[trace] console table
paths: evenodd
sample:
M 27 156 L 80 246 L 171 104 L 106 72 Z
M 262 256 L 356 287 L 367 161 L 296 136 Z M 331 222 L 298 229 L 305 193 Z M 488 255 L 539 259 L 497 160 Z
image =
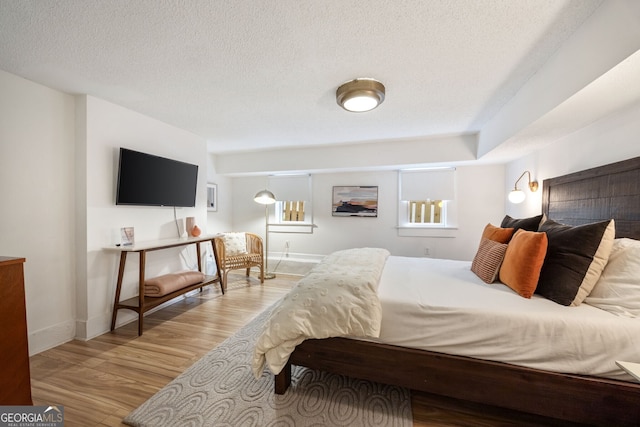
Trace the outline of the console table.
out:
M 204 242 L 211 242 L 213 248 L 215 235 L 209 236 L 169 239 L 137 243 L 130 246 L 118 246 L 103 248 L 107 251 L 120 251 L 120 259 L 111 325 L 111 331 L 115 330 L 116 319 L 118 310 L 123 309 L 133 310 L 138 313 L 138 336 L 143 334 L 143 317 L 144 313 L 172 299 L 191 291 L 216 282 L 220 283 L 221 289 L 223 293 L 220 268 L 216 258 L 217 276 L 206 276 L 202 282 L 190 285 L 160 297 L 153 297 L 145 296 L 144 288 L 145 280 L 145 270 L 146 256 L 148 252 L 195 244 L 197 253 L 198 270 L 202 272 L 201 251 L 200 244 Z M 120 296 L 127 255 L 136 251 L 139 255 L 139 283 L 138 296 L 120 302 Z

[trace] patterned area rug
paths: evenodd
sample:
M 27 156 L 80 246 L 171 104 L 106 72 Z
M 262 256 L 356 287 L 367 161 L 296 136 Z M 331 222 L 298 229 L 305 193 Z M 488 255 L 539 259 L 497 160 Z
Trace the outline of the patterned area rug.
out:
M 254 343 L 270 310 L 268 309 L 201 359 L 125 418 L 124 423 L 133 426 L 231 426 L 296 426 L 392 426 L 396 427 L 413 426 L 409 391 L 402 388 L 364 381 L 293 366 L 292 383 L 288 391 L 282 396 L 274 394 L 273 376 L 265 369 L 261 378 L 256 380 L 251 371 L 251 359 Z

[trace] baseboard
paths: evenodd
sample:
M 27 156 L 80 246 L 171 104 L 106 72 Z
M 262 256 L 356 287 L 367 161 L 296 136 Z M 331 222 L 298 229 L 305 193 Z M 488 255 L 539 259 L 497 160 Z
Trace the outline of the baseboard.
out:
M 272 262 L 277 263 L 277 261 L 281 259 L 293 262 L 318 263 L 324 259 L 326 255 L 317 254 L 295 253 L 289 253 L 288 255 L 284 252 L 270 252 L 269 262 L 272 263 Z
M 32 356 L 34 355 L 50 349 L 74 339 L 75 333 L 75 320 L 68 320 L 28 334 L 29 350 L 29 355 Z
M 268 267 L 270 272 L 303 276 L 308 273 L 311 269 L 325 257 L 324 255 L 293 253 L 286 254 L 282 252 L 271 252 L 270 254 Z

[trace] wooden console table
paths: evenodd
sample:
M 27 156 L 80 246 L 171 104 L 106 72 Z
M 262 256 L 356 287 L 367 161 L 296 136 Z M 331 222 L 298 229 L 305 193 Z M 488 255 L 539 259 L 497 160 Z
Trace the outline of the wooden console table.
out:
M 202 272 L 201 251 L 200 244 L 204 242 L 211 242 L 213 248 L 215 235 L 210 236 L 170 239 L 137 243 L 131 246 L 116 246 L 103 249 L 120 252 L 120 261 L 111 324 L 111 331 L 115 330 L 116 319 L 118 310 L 123 309 L 133 310 L 138 313 L 138 336 L 143 334 L 143 317 L 144 313 L 172 299 L 191 291 L 216 282 L 220 283 L 222 292 L 225 293 L 220 279 L 221 274 L 217 258 L 216 262 L 217 276 L 206 276 L 202 282 L 190 285 L 160 297 L 153 297 L 145 296 L 144 288 L 146 256 L 148 252 L 195 244 L 197 253 L 198 270 Z M 139 283 L 138 296 L 120 302 L 121 290 L 127 256 L 130 252 L 137 252 L 139 256 Z

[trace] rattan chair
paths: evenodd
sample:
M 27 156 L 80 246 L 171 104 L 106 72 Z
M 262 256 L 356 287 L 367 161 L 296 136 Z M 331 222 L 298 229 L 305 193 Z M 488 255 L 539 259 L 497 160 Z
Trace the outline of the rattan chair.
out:
M 233 234 L 238 235 L 238 233 L 224 233 L 214 238 L 214 253 L 215 259 L 221 273 L 221 284 L 224 293 L 227 288 L 227 276 L 230 271 L 236 269 L 246 269 L 246 275 L 249 276 L 252 267 L 259 267 L 260 271 L 260 282 L 264 284 L 264 260 L 263 243 L 261 237 L 252 233 L 244 233 L 246 237 L 246 252 L 242 253 L 237 253 L 230 255 L 230 250 L 226 249 L 225 242 L 227 240 L 224 236 Z

